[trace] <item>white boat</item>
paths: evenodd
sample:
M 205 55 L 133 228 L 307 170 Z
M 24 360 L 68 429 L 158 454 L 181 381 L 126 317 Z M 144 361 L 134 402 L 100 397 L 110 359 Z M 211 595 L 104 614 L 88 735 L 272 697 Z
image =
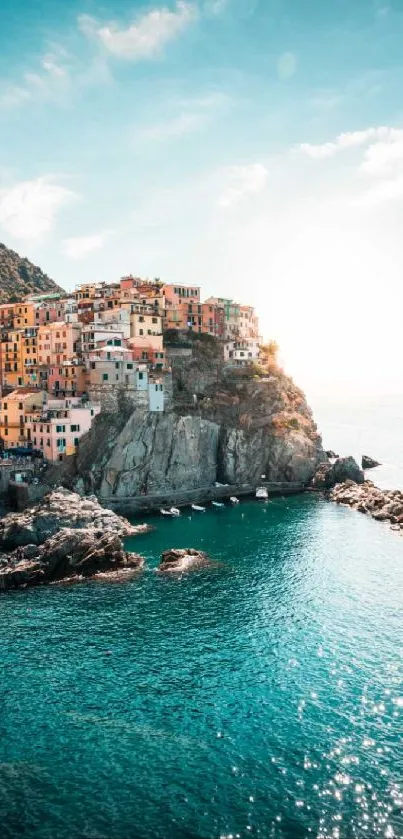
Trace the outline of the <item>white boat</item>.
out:
M 215 501 L 212 501 L 212 505 L 220 508 L 225 506 L 224 503 Z
M 238 498 L 234 496 L 231 496 L 230 498 L 230 502 L 235 505 L 240 503 Z
M 180 516 L 180 511 L 178 508 L 172 507 L 170 509 L 170 514 L 173 516 Z
M 161 515 L 166 516 L 172 516 L 172 512 L 169 510 L 168 510 L 161 508 L 160 511 Z
M 266 487 L 258 487 L 256 490 L 255 497 L 258 499 L 267 500 L 268 498 L 268 491 Z
M 195 504 L 192 504 L 191 507 L 192 510 L 200 512 L 204 512 L 206 508 L 204 506 L 200 506 Z

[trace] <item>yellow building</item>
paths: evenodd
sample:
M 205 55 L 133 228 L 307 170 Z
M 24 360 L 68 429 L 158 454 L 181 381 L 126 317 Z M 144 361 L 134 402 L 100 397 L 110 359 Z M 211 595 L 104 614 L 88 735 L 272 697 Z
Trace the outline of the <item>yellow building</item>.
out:
M 151 305 L 146 306 L 134 303 L 131 304 L 130 319 L 130 338 L 136 338 L 146 336 L 161 336 L 161 345 L 162 343 L 162 316 L 155 311 Z
M 33 326 L 35 323 L 35 307 L 32 302 L 22 301 L 21 302 L 10 304 L 5 304 L 0 306 L 0 325 L 7 327 L 16 329 Z
M 43 408 L 45 392 L 31 387 L 22 387 L 14 391 L 2 399 L 0 413 L 0 435 L 4 442 L 5 448 L 12 448 L 16 446 L 24 446 L 29 440 L 27 424 L 31 415 L 36 413 Z
M 33 327 L 28 327 L 24 329 L 13 329 L 3 333 L 1 341 L 0 361 L 1 383 L 3 387 L 11 387 L 13 388 L 22 386 L 35 385 L 37 381 L 37 328 Z
M 15 388 L 24 385 L 23 377 L 22 342 L 22 330 L 11 329 L 4 333 L 1 342 L 1 374 L 2 386 Z

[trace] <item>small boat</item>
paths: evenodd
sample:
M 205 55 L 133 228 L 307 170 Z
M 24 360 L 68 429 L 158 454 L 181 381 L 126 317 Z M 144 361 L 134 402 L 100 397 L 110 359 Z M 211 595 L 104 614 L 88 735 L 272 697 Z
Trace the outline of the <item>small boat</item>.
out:
M 191 507 L 192 510 L 199 512 L 204 512 L 206 508 L 204 506 L 200 506 L 195 504 L 192 504 Z
M 172 516 L 172 514 L 171 510 L 167 510 L 162 508 L 160 510 L 161 515 L 166 516 Z
M 212 501 L 212 505 L 216 507 L 220 508 L 225 506 L 224 503 L 215 501 Z
M 238 498 L 235 496 L 231 496 L 230 498 L 230 502 L 235 505 L 240 503 Z
M 171 507 L 170 510 L 170 514 L 173 516 L 180 516 L 180 511 L 179 509 L 175 507 Z
M 258 499 L 267 500 L 268 498 L 268 491 L 266 487 L 258 487 L 256 490 L 255 497 Z

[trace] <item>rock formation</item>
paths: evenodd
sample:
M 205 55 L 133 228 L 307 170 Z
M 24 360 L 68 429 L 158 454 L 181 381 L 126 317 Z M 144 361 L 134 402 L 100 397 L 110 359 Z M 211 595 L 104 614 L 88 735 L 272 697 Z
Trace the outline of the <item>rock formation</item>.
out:
M 337 454 L 332 450 L 327 450 L 325 453 L 328 458 L 331 459 L 336 459 L 340 456 Z
M 191 568 L 197 567 L 208 564 L 210 561 L 208 555 L 202 551 L 191 548 L 179 549 L 172 548 L 164 551 L 161 555 L 161 560 L 157 570 L 160 572 L 179 572 L 187 570 Z
M 380 463 L 370 457 L 366 455 L 362 455 L 362 469 L 366 470 L 369 469 L 375 468 L 381 465 Z
M 386 521 L 391 523 L 393 529 L 400 530 L 403 534 L 403 492 L 398 490 L 393 491 L 381 490 L 370 481 L 359 484 L 349 480 L 334 487 L 327 496 L 331 501 L 351 507 L 359 512 L 367 514 L 379 521 Z
M 91 431 L 81 439 L 74 469 L 58 478 L 83 494 L 93 492 L 101 501 L 131 499 L 139 495 L 152 495 L 207 488 L 216 483 L 257 485 L 263 473 L 268 481 L 296 481 L 309 482 L 321 460 L 326 459 L 312 414 L 300 389 L 274 364 L 265 370 L 253 367 L 246 369 L 224 367 L 219 343 L 208 336 L 199 336 L 199 340 L 194 339 L 192 358 L 171 359 L 173 374 L 173 406 L 163 413 L 150 413 L 140 408 L 135 408 L 123 400 L 120 411 L 101 414 L 95 418 Z
M 91 531 L 93 541 L 95 535 L 100 535 L 104 533 L 115 534 L 122 537 L 136 534 L 149 529 L 147 525 L 132 526 L 127 520 L 102 507 L 95 497 L 89 497 L 84 499 L 77 494 L 62 488 L 57 488 L 44 497 L 39 504 L 20 513 L 10 513 L 0 520 L 0 548 L 11 550 L 20 546 L 29 545 L 40 545 L 47 539 L 55 535 L 62 528 Z
M 18 548 L 9 555 L 0 555 L 0 591 L 43 584 L 68 579 L 79 579 L 95 575 L 100 572 L 127 574 L 141 568 L 144 562 L 142 556 L 124 551 L 121 537 L 115 532 L 100 533 L 94 540 L 94 529 L 79 529 L 63 528 L 40 545 L 30 544 Z
M 333 463 L 322 462 L 316 472 L 311 483 L 312 488 L 320 490 L 328 490 L 339 484 L 350 481 L 356 484 L 362 484 L 365 479 L 364 474 L 352 456 L 338 459 Z

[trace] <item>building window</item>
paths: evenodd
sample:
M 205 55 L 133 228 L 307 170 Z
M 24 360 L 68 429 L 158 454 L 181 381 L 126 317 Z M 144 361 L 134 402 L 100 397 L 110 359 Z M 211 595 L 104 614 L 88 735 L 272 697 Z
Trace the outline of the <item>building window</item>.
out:
M 7 410 L 7 402 L 3 403 L 3 409 L 6 410 Z
M 108 375 L 107 373 L 103 373 L 103 381 L 108 381 Z
M 127 363 L 127 369 L 130 370 L 128 369 L 132 370 L 133 368 L 133 364 L 131 363 Z
M 56 428 L 56 433 L 61 433 L 65 432 L 65 425 L 57 425 Z M 59 440 L 58 443 L 59 445 Z
M 18 408 L 19 406 L 19 410 L 23 410 L 23 403 L 20 402 Z
M 77 446 L 78 446 L 79 442 L 79 438 L 77 437 L 75 438 L 74 439 L 74 445 Z
M 80 430 L 80 425 L 76 424 L 72 425 L 71 426 L 71 432 L 79 432 Z
M 144 375 L 143 372 L 139 372 L 138 374 L 139 380 L 143 380 Z

